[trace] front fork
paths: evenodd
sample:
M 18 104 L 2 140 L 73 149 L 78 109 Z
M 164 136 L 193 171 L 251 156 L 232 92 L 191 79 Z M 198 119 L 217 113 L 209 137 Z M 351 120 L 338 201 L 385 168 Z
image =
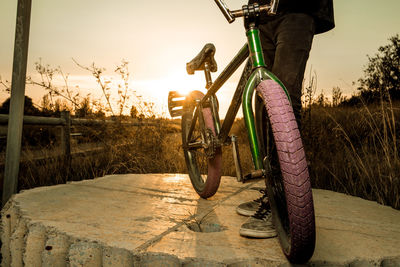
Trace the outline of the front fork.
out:
M 242 102 L 243 113 L 246 126 L 248 133 L 249 143 L 255 170 L 259 170 L 263 169 L 263 160 L 261 157 L 259 142 L 255 125 L 254 112 L 252 106 L 252 101 L 255 89 L 262 80 L 271 79 L 280 84 L 283 89 L 290 100 L 289 94 L 284 86 L 277 77 L 267 70 L 264 61 L 263 53 L 259 36 L 259 31 L 257 27 L 253 28 L 250 27 L 247 32 L 247 36 L 250 55 L 253 67 L 253 71 L 248 79 L 243 93 Z
M 259 141 L 257 135 L 255 124 L 254 114 L 252 105 L 252 101 L 255 89 L 258 84 L 266 77 L 264 68 L 258 68 L 253 71 L 248 80 L 245 87 L 242 99 L 243 114 L 246 127 L 247 128 L 249 141 L 252 158 L 255 170 L 263 169 L 263 164 L 259 148 Z
M 246 127 L 247 128 L 250 147 L 253 162 L 256 170 L 263 169 L 263 160 L 261 157 L 259 142 L 258 138 L 255 124 L 255 120 L 253 108 L 253 98 L 255 89 L 259 84 L 263 80 L 271 79 L 280 84 L 288 96 L 287 91 L 280 81 L 270 72 L 264 67 L 259 67 L 254 69 L 249 78 L 247 82 L 243 93 L 242 102 L 242 106 L 244 119 Z

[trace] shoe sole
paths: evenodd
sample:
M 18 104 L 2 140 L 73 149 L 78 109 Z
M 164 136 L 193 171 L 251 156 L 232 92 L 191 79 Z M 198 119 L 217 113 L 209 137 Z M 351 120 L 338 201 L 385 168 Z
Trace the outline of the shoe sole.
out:
M 267 231 L 257 231 L 249 229 L 240 229 L 239 232 L 240 235 L 245 237 L 260 238 L 272 238 L 277 236 L 277 232 L 275 230 Z
M 236 208 L 236 212 L 240 215 L 249 217 L 255 214 L 256 210 L 253 211 L 245 209 L 242 209 L 238 207 Z

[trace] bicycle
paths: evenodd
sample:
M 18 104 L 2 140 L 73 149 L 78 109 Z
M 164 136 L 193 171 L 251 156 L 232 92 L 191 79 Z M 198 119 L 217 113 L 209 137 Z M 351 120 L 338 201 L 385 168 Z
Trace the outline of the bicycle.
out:
M 213 83 L 210 72 L 217 72 L 217 65 L 214 58 L 215 48 L 213 44 L 206 44 L 199 54 L 186 65 L 188 74 L 203 70 L 205 74 L 207 94 L 195 90 L 185 97 L 174 90 L 168 93 L 168 106 L 171 117 L 181 117 L 182 145 L 191 182 L 198 195 L 204 198 L 212 197 L 219 187 L 222 167 L 222 146 L 233 144 L 233 154 L 238 181 L 256 178 L 266 178 L 268 196 L 273 216 L 273 221 L 285 256 L 293 263 L 303 263 L 308 261 L 313 254 L 315 246 L 315 220 L 312 193 L 307 164 L 300 134 L 293 112 L 289 94 L 280 80 L 266 68 L 260 41 L 257 19 L 262 11 L 272 15 L 276 14 L 279 0 L 273 0 L 267 5 L 245 5 L 239 10 L 230 11 L 221 0 L 214 0 L 229 23 L 240 17 L 244 17 L 244 22 L 247 38 L 247 42 Z M 240 161 L 235 137 L 228 135 L 241 104 L 243 109 L 244 120 L 248 133 L 251 152 L 255 170 L 244 177 L 241 172 Z M 222 125 L 218 113 L 218 101 L 215 94 L 232 74 L 248 57 L 251 64 L 246 64 Z M 257 92 L 253 108 L 253 91 Z

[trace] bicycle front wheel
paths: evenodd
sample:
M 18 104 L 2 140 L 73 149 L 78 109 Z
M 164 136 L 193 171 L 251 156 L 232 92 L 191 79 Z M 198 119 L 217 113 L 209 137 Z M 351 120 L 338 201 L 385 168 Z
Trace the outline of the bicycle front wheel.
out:
M 273 215 L 273 221 L 277 231 L 282 249 L 287 258 L 293 263 L 306 263 L 313 254 L 315 246 L 315 222 L 313 200 L 307 163 L 299 129 L 289 100 L 281 86 L 273 80 L 266 80 L 261 82 L 257 88 L 258 95 L 256 102 L 256 127 L 267 174 L 267 191 Z
M 206 106 L 199 112 L 202 112 L 203 121 L 202 123 L 199 115 L 197 118 L 196 123 L 191 137 L 189 138 L 190 127 L 196 111 L 195 106 L 195 101 L 203 98 L 204 94 L 199 91 L 193 91 L 187 98 L 182 117 L 182 142 L 186 164 L 191 182 L 196 192 L 203 198 L 208 198 L 214 195 L 218 189 L 222 171 L 222 148 L 216 145 L 216 135 L 211 108 Z

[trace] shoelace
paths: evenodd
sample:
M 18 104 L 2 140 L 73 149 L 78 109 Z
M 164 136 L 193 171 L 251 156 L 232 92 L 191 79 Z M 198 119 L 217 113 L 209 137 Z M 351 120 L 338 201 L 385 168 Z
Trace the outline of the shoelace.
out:
M 258 209 L 254 215 L 251 216 L 257 219 L 265 220 L 271 213 L 271 209 L 268 202 L 268 204 L 265 204 L 261 202 L 261 203 Z
M 266 190 L 262 189 L 258 191 L 263 195 L 258 198 L 252 201 L 259 203 L 262 203 L 262 199 L 263 199 L 266 193 Z

